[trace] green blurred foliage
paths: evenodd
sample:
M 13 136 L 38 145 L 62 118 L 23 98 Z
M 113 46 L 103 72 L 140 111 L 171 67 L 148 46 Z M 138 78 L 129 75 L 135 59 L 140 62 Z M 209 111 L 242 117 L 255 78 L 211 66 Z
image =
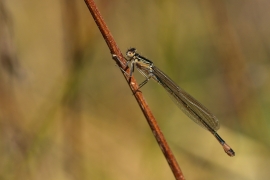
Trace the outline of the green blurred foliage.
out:
M 1 1 L 0 6 L 0 46 L 1 50 L 0 83 L 0 179 L 10 180 L 25 179 L 49 179 L 53 180 L 80 179 L 100 179 L 104 180 L 119 179 L 175 179 L 125 81 L 111 57 L 110 53 L 83 0 L 79 1 L 45 1 L 16 1 Z M 130 47 L 136 47 L 141 54 L 151 60 L 185 90 L 191 94 L 209 109 L 219 118 L 221 126 L 220 134 L 235 151 L 237 156 L 231 158 L 227 156 L 212 135 L 188 119 L 175 105 L 160 85 L 150 81 L 142 90 L 187 179 L 231 179 L 260 180 L 269 179 L 270 153 L 269 109 L 270 101 L 269 89 L 270 49 L 269 1 L 265 0 L 253 1 L 249 0 L 245 1 L 125 1 L 117 1 L 97 1 L 97 5 L 110 30 L 123 53 Z M 140 83 L 144 79 L 136 71 L 135 76 Z

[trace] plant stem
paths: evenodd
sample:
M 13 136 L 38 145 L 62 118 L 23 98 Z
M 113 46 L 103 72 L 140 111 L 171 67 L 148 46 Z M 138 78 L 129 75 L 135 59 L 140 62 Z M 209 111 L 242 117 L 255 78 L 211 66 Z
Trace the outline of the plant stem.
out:
M 113 58 L 121 69 L 126 69 L 126 73 L 122 71 L 121 71 L 123 74 L 130 87 L 130 88 L 133 93 L 135 92 L 134 96 L 138 103 L 151 129 L 153 134 L 161 149 L 174 175 L 176 180 L 183 180 L 185 179 L 183 174 L 172 152 L 169 147 L 167 142 L 160 129 L 154 116 L 149 107 L 144 99 L 144 98 L 141 91 L 136 91 L 139 87 L 136 81 L 133 77 L 128 76 L 130 69 L 125 67 L 126 61 L 111 34 L 101 15 L 96 6 L 94 1 L 92 0 L 85 0 L 85 2 L 93 17 L 101 33 L 109 48 L 112 55 L 116 55 L 117 58 Z

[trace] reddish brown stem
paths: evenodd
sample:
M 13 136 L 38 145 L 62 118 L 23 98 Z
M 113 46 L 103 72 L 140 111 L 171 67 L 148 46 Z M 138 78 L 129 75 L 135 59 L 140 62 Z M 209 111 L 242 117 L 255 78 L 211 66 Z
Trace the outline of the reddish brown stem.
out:
M 163 135 L 158 125 L 156 120 L 153 115 L 142 94 L 139 90 L 134 95 L 152 131 L 170 167 L 174 175 L 177 180 L 183 180 L 185 179 L 183 174 L 178 164 Z M 127 63 L 126 62 L 122 54 L 112 36 L 101 15 L 96 6 L 94 1 L 92 0 L 84 0 L 87 5 L 94 19 L 110 50 L 112 55 L 115 55 L 119 58 L 113 58 L 121 69 L 125 68 L 123 64 Z M 133 93 L 134 92 L 139 88 L 137 87 L 139 87 L 136 81 L 133 77 L 131 77 L 129 82 L 129 77 L 128 75 L 130 70 L 127 68 L 126 73 L 122 72 L 128 83 Z M 121 63 L 117 60 L 119 59 L 122 63 Z

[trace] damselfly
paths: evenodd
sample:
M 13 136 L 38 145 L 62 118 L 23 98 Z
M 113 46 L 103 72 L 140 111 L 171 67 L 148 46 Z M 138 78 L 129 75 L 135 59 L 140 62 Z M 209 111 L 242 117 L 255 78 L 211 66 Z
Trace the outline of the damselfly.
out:
M 219 129 L 219 122 L 217 118 L 205 107 L 194 98 L 182 89 L 175 83 L 164 73 L 153 64 L 153 62 L 142 56 L 137 53 L 135 48 L 131 48 L 127 50 L 126 54 L 128 58 L 127 60 L 130 64 L 130 68 L 131 70 L 129 74 L 131 78 L 133 71 L 134 73 L 135 66 L 141 74 L 147 78 L 139 85 L 139 89 L 148 82 L 151 78 L 164 87 L 169 94 L 173 100 L 184 113 L 197 124 L 211 132 L 221 145 L 226 153 L 230 156 L 234 156 L 235 153 L 225 141 L 220 137 L 216 131 Z

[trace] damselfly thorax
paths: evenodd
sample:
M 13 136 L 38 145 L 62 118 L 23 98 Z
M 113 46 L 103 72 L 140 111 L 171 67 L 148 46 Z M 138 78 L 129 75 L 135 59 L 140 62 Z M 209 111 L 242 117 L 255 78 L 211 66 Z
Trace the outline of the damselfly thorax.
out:
M 219 142 L 222 146 L 225 152 L 230 156 L 234 156 L 235 153 L 216 132 L 219 128 L 219 122 L 217 118 L 204 106 L 189 94 L 182 89 L 163 72 L 153 64 L 153 62 L 142 56 L 137 53 L 135 48 L 130 48 L 126 53 L 128 62 L 130 62 L 130 69 L 131 67 L 130 76 L 131 78 L 133 71 L 134 73 L 135 66 L 142 75 L 146 77 L 146 80 L 142 82 L 139 86 L 140 88 L 147 83 L 150 78 L 154 80 L 164 87 L 164 88 L 168 93 L 172 99 L 176 104 L 189 118 L 202 127 L 206 129 L 214 135 L 214 136 Z

